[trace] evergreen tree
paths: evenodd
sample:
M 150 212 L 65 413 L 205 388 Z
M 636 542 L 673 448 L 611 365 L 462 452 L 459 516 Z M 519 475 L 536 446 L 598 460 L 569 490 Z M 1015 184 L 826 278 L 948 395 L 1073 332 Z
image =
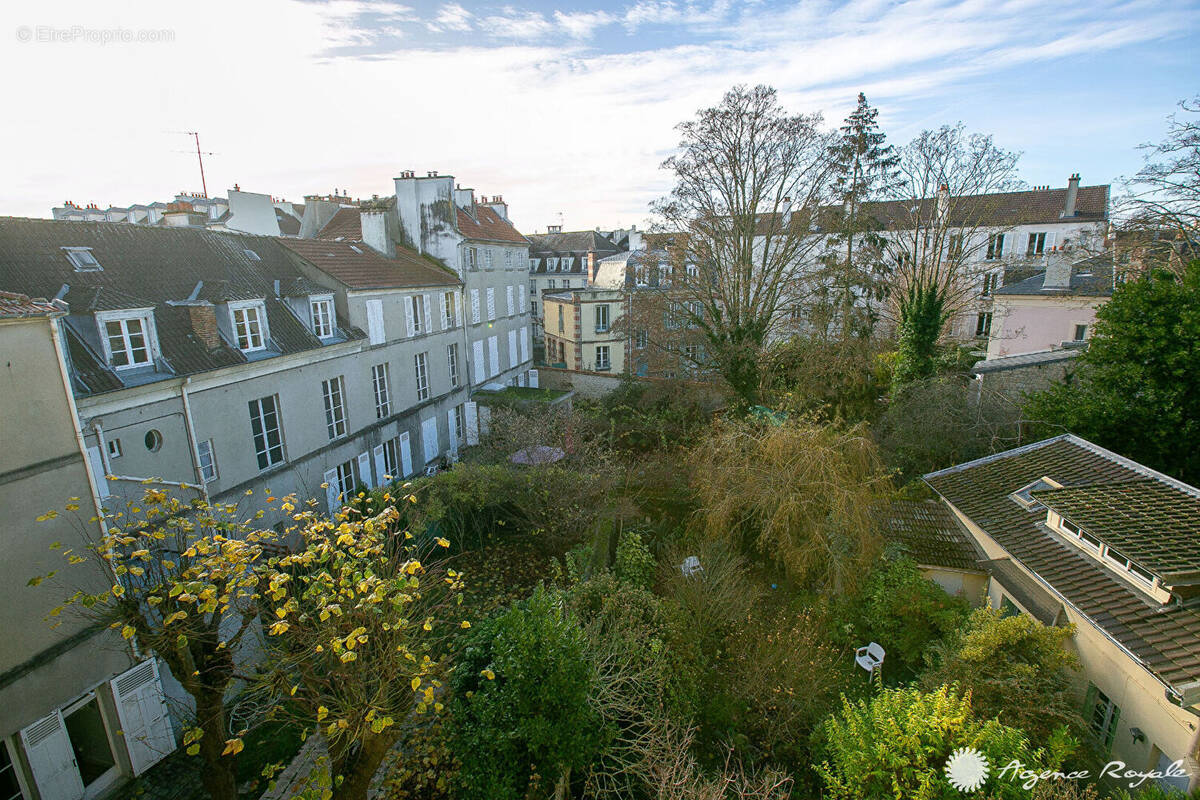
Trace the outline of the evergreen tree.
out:
M 875 320 L 868 307 L 865 317 L 855 318 L 855 299 L 861 293 L 868 298 L 878 290 L 880 243 L 878 239 L 879 223 L 863 208 L 866 203 L 886 195 L 897 186 L 898 155 L 892 145 L 886 144 L 886 134 L 879 128 L 877 109 L 869 104 L 864 94 L 859 92 L 856 109 L 845 119 L 839 137 L 830 148 L 829 155 L 833 168 L 833 191 L 841 207 L 833 211 L 835 229 L 829 240 L 829 250 L 824 259 L 835 290 L 836 317 L 843 341 L 853 335 L 868 336 Z

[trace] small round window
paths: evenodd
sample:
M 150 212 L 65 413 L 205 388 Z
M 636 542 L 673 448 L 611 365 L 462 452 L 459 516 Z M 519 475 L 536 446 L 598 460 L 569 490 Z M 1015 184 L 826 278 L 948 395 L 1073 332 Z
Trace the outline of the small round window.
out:
M 145 434 L 144 442 L 147 449 L 153 452 L 157 452 L 161 448 L 163 441 L 162 435 L 157 429 L 151 429 Z

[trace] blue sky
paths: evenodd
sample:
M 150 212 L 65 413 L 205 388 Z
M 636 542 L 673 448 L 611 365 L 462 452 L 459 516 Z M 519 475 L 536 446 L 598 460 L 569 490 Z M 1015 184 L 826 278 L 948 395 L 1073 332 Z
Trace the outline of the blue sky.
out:
M 922 129 L 961 120 L 972 131 L 991 133 L 1002 147 L 1022 151 L 1021 175 L 1028 183 L 1060 185 L 1077 170 L 1086 183 L 1107 183 L 1138 169 L 1137 143 L 1158 138 L 1177 100 L 1200 93 L 1200 2 L 993 0 L 772 0 L 460 3 L 364 0 L 214 0 L 190 5 L 132 0 L 121 3 L 6 3 L 0 13 L 0 68 L 23 79 L 6 87 L 11 118 L 0 129 L 0 213 L 45 216 L 64 199 L 124 206 L 200 188 L 182 130 L 201 130 L 211 194 L 234 185 L 293 199 L 338 188 L 359 196 L 389 192 L 391 178 L 404 169 L 452 174 L 484 195 L 503 194 L 520 229 L 532 233 L 562 220 L 569 229 L 644 223 L 648 203 L 669 189 L 669 177 L 657 167 L 677 141 L 672 125 L 717 100 L 732 83 L 769 83 L 795 111 L 821 111 L 831 126 L 842 119 L 861 89 L 881 111 L 881 122 L 898 145 Z M 46 41 L 37 30 L 169 31 L 150 42 Z

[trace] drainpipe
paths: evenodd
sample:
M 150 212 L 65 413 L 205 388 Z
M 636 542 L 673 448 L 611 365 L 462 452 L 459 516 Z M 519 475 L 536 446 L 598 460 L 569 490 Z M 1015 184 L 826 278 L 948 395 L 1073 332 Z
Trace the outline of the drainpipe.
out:
M 63 384 L 66 398 L 71 416 L 73 431 L 79 451 L 82 456 L 92 501 L 95 508 L 102 534 L 106 535 L 108 530 L 102 509 L 103 505 L 96 479 L 92 472 L 78 412 L 68 372 L 63 354 L 64 350 L 58 320 L 54 319 L 50 321 L 52 342 L 54 346 L 60 374 Z M 105 448 L 102 443 L 100 448 L 102 463 L 105 457 Z
M 199 462 L 198 448 L 191 411 L 188 389 L 193 377 L 188 374 L 180 384 L 180 391 L 189 446 L 189 452 L 197 485 L 200 489 L 203 498 L 206 505 L 211 505 L 211 501 Z

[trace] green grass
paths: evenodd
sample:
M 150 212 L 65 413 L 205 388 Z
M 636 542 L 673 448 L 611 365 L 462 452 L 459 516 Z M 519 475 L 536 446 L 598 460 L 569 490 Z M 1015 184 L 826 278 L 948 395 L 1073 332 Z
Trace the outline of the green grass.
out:
M 479 390 L 474 393 L 475 397 L 486 404 L 489 400 L 493 399 L 503 402 L 550 402 L 565 396 L 568 392 L 562 390 L 546 388 L 518 387 L 510 386 L 498 391 Z

